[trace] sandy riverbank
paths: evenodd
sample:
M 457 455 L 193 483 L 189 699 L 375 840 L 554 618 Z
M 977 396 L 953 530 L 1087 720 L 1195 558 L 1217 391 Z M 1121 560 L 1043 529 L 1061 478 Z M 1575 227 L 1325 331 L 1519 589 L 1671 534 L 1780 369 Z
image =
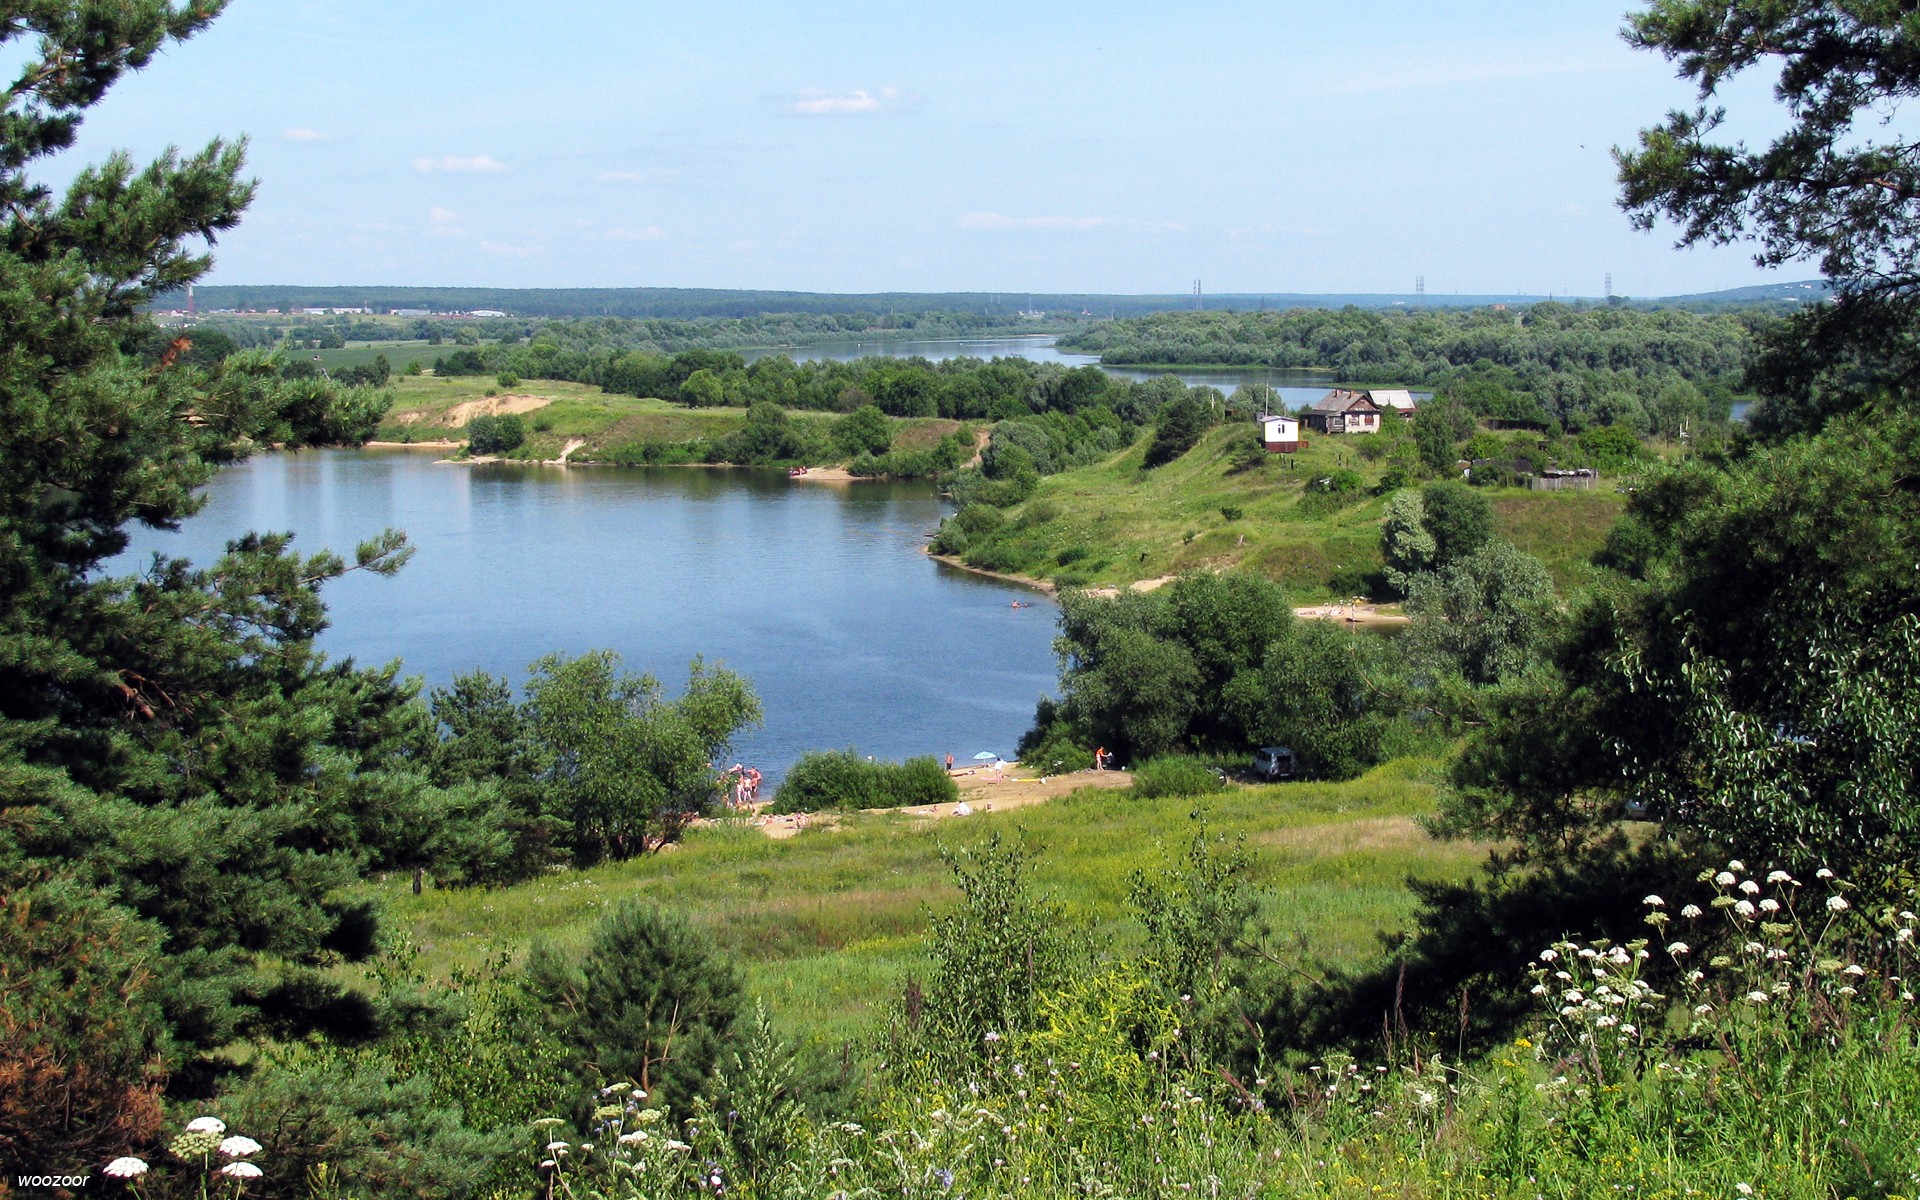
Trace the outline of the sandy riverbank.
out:
M 872 810 L 876 812 L 897 812 L 925 820 L 950 820 L 968 815 L 1001 811 L 1041 804 L 1087 787 L 1114 789 L 1130 786 L 1132 775 L 1121 771 L 1083 771 L 1042 778 L 1027 776 L 1017 764 L 1010 766 L 1004 778 L 997 778 L 990 769 L 956 771 L 953 776 L 960 790 L 959 803 Z M 836 827 L 843 818 L 838 812 L 778 815 L 757 815 L 750 820 L 768 836 L 777 839 L 791 838 L 806 829 L 828 829 Z

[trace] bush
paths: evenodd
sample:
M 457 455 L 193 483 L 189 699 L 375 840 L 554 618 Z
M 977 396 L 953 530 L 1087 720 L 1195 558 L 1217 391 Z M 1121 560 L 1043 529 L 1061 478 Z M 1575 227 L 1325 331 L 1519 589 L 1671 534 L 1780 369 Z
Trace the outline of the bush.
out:
M 495 416 L 491 415 L 479 415 L 468 422 L 467 429 L 470 452 L 474 454 L 502 454 L 517 448 L 524 442 L 525 432 L 521 418 L 516 415 Z
M 1226 522 L 1235 522 L 1241 520 L 1244 516 L 1244 509 L 1238 506 L 1221 506 L 1219 511 Z
M 834 809 L 853 810 L 952 803 L 958 799 L 958 787 L 936 760 L 928 755 L 898 763 L 869 761 L 850 748 L 841 751 L 813 752 L 803 755 L 783 780 L 771 809 L 776 814 Z
M 505 371 L 497 375 L 496 380 L 499 387 L 503 389 L 510 389 L 519 386 L 521 380 L 518 375 L 510 371 Z
M 1130 794 L 1143 799 L 1201 796 L 1225 790 L 1228 785 L 1212 766 L 1200 759 L 1187 756 L 1172 755 L 1151 759 L 1136 767 Z

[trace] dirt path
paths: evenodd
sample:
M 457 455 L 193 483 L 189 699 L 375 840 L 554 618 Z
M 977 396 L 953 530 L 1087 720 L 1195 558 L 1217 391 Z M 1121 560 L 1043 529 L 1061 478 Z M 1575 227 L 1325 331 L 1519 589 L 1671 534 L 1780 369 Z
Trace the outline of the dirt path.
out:
M 569 455 L 588 444 L 585 439 L 576 438 L 569 440 L 559 454 L 556 459 L 550 461 L 552 465 L 566 465 Z
M 552 398 L 521 394 L 511 394 L 458 403 L 446 410 L 435 423 L 449 427 L 465 426 L 473 417 L 483 415 L 506 415 L 527 413 L 550 405 Z
M 1403 612 L 1380 605 L 1364 602 L 1353 602 L 1346 604 L 1297 607 L 1293 611 L 1297 617 L 1318 620 L 1341 621 L 1351 624 L 1378 625 L 1398 625 L 1410 623 L 1410 618 Z

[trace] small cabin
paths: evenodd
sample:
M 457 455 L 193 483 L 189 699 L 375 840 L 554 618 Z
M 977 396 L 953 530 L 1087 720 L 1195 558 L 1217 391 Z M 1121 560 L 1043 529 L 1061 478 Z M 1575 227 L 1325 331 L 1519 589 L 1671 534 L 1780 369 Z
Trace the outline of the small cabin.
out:
M 1302 444 L 1299 435 L 1300 423 L 1298 419 L 1286 416 L 1268 415 L 1260 418 L 1265 449 L 1271 453 L 1296 453 Z
M 1326 434 L 1361 434 L 1378 432 L 1381 427 L 1381 410 L 1363 392 L 1335 389 L 1301 414 L 1301 419 L 1310 428 Z

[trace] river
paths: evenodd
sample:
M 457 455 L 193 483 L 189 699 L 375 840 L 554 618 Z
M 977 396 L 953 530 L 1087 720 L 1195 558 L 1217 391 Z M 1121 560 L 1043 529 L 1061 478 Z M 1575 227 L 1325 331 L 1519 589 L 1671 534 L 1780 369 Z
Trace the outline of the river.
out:
M 523 683 L 528 664 L 547 653 L 613 649 L 630 670 L 650 672 L 677 694 L 695 654 L 748 676 L 765 706 L 766 725 L 741 737 L 735 753 L 776 779 L 804 750 L 848 747 L 883 758 L 952 753 L 963 761 L 984 750 L 1011 756 L 1040 696 L 1056 685 L 1054 604 L 1026 590 L 946 567 L 920 552 L 946 508 L 928 483 L 821 484 L 790 481 L 782 471 L 438 465 L 427 452 L 374 450 L 267 454 L 223 470 L 209 486 L 207 508 L 175 534 L 144 530 L 112 569 L 135 571 L 157 550 L 207 563 L 242 531 L 295 530 L 297 550 L 343 552 L 390 526 L 405 529 L 417 549 L 413 560 L 394 578 L 353 573 L 325 589 L 333 624 L 320 638 L 323 649 L 372 665 L 398 659 L 431 688 L 476 668 Z

